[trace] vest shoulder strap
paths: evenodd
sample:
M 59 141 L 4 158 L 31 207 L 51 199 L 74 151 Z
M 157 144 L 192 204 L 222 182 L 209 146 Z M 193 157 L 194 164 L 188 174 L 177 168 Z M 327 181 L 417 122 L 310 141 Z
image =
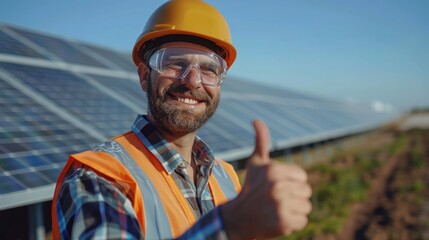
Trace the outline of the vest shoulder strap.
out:
M 129 155 L 120 144 L 113 140 L 105 142 L 105 143 L 94 148 L 93 151 L 109 153 L 122 163 L 137 183 L 142 193 L 141 195 L 143 199 L 145 225 L 144 227 L 145 239 L 167 239 L 172 237 L 170 222 L 157 191 L 155 187 L 144 171 L 140 167 Z
M 216 206 L 221 204 L 236 197 L 241 189 L 239 181 L 237 176 L 232 166 L 229 164 L 221 160 L 216 160 L 212 170 L 212 173 L 209 179 L 209 185 L 212 191 L 212 195 Z

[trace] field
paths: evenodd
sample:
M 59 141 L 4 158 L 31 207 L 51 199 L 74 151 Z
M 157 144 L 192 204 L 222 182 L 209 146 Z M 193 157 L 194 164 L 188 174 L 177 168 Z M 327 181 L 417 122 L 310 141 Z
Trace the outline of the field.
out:
M 320 240 L 349 239 L 382 239 L 429 239 L 429 191 L 427 187 L 429 183 L 429 130 L 420 130 L 400 131 L 391 129 L 384 131 L 368 141 L 359 149 L 340 151 L 328 160 L 307 166 L 314 194 L 312 198 L 313 208 L 308 226 L 302 231 L 281 239 L 316 239 Z

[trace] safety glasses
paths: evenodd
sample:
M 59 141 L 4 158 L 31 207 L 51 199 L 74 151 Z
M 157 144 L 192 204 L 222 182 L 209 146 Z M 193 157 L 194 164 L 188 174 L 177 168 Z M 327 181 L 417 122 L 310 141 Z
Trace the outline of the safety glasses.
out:
M 148 63 L 151 69 L 152 69 L 164 76 L 184 80 L 194 67 L 196 71 L 196 76 L 201 84 L 208 86 L 218 86 L 222 84 L 226 76 L 227 70 L 227 65 L 225 60 L 213 52 L 189 48 L 163 48 L 154 52 L 149 59 Z

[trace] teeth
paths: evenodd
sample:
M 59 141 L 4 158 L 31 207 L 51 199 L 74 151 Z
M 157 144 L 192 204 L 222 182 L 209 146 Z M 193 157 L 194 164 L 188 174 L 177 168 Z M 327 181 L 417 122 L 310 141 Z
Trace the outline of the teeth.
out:
M 198 101 L 191 99 L 187 98 L 183 98 L 179 97 L 178 100 L 178 101 L 188 104 L 197 104 L 198 102 Z

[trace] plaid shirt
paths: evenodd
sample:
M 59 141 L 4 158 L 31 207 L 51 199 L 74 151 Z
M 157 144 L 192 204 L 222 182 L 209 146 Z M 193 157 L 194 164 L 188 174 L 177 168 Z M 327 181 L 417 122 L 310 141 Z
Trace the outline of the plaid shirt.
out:
M 88 239 L 143 239 L 141 231 L 131 203 L 124 190 L 124 186 L 120 186 L 116 183 L 107 180 L 81 165 L 75 165 L 64 180 L 61 189 L 56 208 L 61 235 L 63 239 L 79 238 Z M 155 155 L 167 172 L 171 175 L 192 208 L 196 218 L 200 218 L 196 224 L 178 239 L 226 239 L 219 210 L 214 205 L 207 183 L 215 160 L 208 146 L 197 136 L 193 146 L 192 155 L 197 167 L 196 187 L 191 181 L 183 167 L 184 160 L 170 144 L 157 132 L 155 127 L 148 122 L 144 116 L 139 115 L 131 128 L 134 132 L 151 152 Z

